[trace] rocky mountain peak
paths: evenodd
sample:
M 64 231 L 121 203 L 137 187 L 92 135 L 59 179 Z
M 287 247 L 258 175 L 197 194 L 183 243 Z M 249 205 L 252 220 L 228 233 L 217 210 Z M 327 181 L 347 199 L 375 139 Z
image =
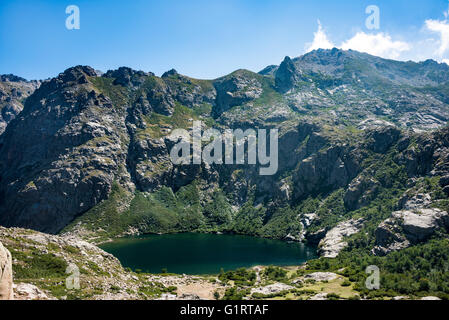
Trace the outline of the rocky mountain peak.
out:
M 93 77 L 97 76 L 97 74 L 95 70 L 91 67 L 89 66 L 84 66 L 80 65 L 73 67 L 69 68 L 66 70 L 61 74 L 57 77 L 66 82 L 76 81 L 83 77 L 88 76 Z
M 143 71 L 137 71 L 132 69 L 128 67 L 121 67 L 116 70 L 109 70 L 102 76 L 108 78 L 114 78 L 114 85 L 121 85 L 125 87 L 138 87 L 144 82 L 146 77 L 154 74 L 150 73 L 147 73 Z
M 176 76 L 180 74 L 174 69 L 172 69 L 166 72 L 162 75 L 162 78 L 166 78 L 172 76 Z
M 275 74 L 275 84 L 278 89 L 279 90 L 284 93 L 292 89 L 298 79 L 298 74 L 299 72 L 290 57 L 286 56 L 282 63 L 280 65 L 278 69 Z
M 27 80 L 21 77 L 17 76 L 13 74 L 2 74 L 4 75 L 0 75 L 0 82 L 7 82 L 5 81 L 14 82 L 27 82 Z
M 278 66 L 274 65 L 270 65 L 259 71 L 259 74 L 269 76 L 274 76 L 274 72 L 278 69 Z

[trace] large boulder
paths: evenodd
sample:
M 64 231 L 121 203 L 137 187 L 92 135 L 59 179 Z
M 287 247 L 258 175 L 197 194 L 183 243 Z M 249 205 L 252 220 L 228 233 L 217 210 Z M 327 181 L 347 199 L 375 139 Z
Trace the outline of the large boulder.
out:
M 447 212 L 439 209 L 433 208 L 435 209 L 423 209 L 415 211 L 401 211 L 397 212 L 394 216 L 402 220 L 402 228 L 406 236 L 412 243 L 416 243 L 425 240 L 433 234 L 437 228 L 442 227 L 449 227 L 449 216 Z
M 10 252 L 5 248 L 0 241 L 0 300 L 13 300 L 13 287 L 12 266 L 12 260 Z
M 47 294 L 37 287 L 35 285 L 27 283 L 20 283 L 14 285 L 15 297 L 16 300 L 50 300 L 50 299 L 47 295 Z

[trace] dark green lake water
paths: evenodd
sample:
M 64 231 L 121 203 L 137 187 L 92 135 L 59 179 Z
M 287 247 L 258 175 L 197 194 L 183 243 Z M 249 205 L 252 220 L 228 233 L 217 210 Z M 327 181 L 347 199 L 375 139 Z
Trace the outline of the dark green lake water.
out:
M 316 249 L 300 243 L 292 243 L 240 235 L 183 233 L 183 234 L 148 235 L 140 237 L 124 238 L 102 245 L 101 248 L 117 257 L 124 267 L 129 267 L 134 270 L 139 269 L 146 272 L 159 273 L 165 267 L 169 273 L 202 274 L 208 274 L 219 273 L 222 267 L 225 271 L 242 267 L 251 267 L 257 265 L 276 265 L 280 266 L 297 265 L 316 257 Z

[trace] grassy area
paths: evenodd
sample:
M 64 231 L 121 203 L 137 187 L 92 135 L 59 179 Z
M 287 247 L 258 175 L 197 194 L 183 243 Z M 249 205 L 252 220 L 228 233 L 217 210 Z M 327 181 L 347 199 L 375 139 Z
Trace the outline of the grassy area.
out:
M 138 192 L 132 195 L 127 192 L 115 182 L 108 198 L 78 218 L 62 231 L 62 233 L 70 231 L 80 227 L 90 232 L 92 237 L 95 242 L 101 242 L 122 235 L 133 227 L 143 233 L 166 233 L 173 232 L 192 231 L 197 229 L 204 225 L 204 219 L 199 201 L 198 189 L 196 183 L 183 187 L 175 193 L 169 188 L 164 187 L 158 191 L 150 194 Z M 129 203 L 128 208 L 121 211 L 117 208 L 122 208 L 124 203 Z
M 89 80 L 92 84 L 99 92 L 104 94 L 104 95 L 109 97 L 112 101 L 114 106 L 121 107 L 126 106 L 129 102 L 129 95 L 128 90 L 124 87 L 120 85 L 113 85 L 114 80 L 113 78 L 97 77 L 90 77 Z

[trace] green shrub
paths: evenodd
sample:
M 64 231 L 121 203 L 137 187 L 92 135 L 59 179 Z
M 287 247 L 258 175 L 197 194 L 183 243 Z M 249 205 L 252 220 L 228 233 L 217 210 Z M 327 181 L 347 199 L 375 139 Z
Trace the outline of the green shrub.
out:
M 267 279 L 275 281 L 281 281 L 286 280 L 287 272 L 287 271 L 279 267 L 273 266 L 268 266 L 263 272 L 263 274 Z
M 351 282 L 347 280 L 344 280 L 342 284 L 341 285 L 341 286 L 346 287 L 350 286 L 351 284 Z

